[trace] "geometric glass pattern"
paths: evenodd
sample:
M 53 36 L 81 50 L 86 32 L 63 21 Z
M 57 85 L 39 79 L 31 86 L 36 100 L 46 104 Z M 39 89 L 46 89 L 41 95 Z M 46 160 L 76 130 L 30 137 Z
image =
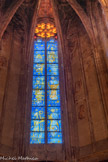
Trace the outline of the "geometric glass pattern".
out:
M 59 76 L 58 55 L 58 41 L 53 38 L 47 39 L 48 38 L 51 37 L 51 33 L 54 36 L 52 33 L 55 32 L 56 34 L 56 30 L 54 26 L 50 24 L 46 24 L 42 23 L 44 24 L 38 24 L 38 25 L 35 31 L 38 35 L 43 33 L 39 33 L 40 28 L 43 28 L 44 33 L 43 37 L 41 36 L 34 40 L 34 57 L 33 62 L 34 60 L 33 67 L 33 82 L 32 99 L 31 118 L 30 139 L 30 143 L 33 144 L 43 144 L 47 143 L 49 144 L 53 143 L 58 144 L 62 143 L 62 138 L 61 117 L 61 110 L 60 95 Z M 48 31 L 50 27 L 53 30 L 50 32 L 50 36 L 48 36 Z M 42 38 L 46 37 L 46 39 L 42 40 Z M 46 26 L 47 30 L 44 30 Z
M 35 29 L 35 33 L 38 37 L 45 38 L 45 37 L 48 38 L 53 37 L 56 33 L 56 27 L 54 27 L 54 25 L 50 23 L 46 23 L 45 25 L 45 23 L 41 23 L 40 25 L 39 23 Z

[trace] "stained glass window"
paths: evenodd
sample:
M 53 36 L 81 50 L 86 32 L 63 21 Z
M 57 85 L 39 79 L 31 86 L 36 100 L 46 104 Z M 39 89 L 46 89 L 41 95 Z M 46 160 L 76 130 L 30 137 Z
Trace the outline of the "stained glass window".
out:
M 33 144 L 44 144 L 48 143 L 49 144 L 53 143 L 58 144 L 62 143 L 62 137 L 61 116 L 61 108 L 60 95 L 59 76 L 58 55 L 58 44 L 57 40 L 56 29 L 53 24 L 47 23 L 48 24 L 42 23 L 37 25 L 35 32 L 34 49 L 34 57 L 33 62 L 34 60 L 33 69 L 33 83 L 32 98 L 31 119 L 30 139 L 30 143 Z

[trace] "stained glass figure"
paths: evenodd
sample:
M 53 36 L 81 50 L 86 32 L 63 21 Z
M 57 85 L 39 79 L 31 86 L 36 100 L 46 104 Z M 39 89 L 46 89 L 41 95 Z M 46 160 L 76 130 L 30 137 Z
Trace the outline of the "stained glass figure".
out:
M 45 51 L 34 51 L 34 63 L 45 63 Z
M 50 119 L 61 119 L 61 111 L 60 107 L 47 107 L 47 118 Z
M 56 51 L 47 51 L 47 63 L 58 63 L 58 52 Z
M 45 90 L 33 90 L 32 93 L 32 106 L 45 106 Z
M 53 43 L 49 42 L 47 42 L 47 50 L 51 51 L 58 50 L 57 47 L 57 42 Z
M 53 76 L 47 76 L 47 89 L 59 89 L 59 76 L 55 76 L 51 75 Z
M 31 119 L 45 119 L 45 107 L 32 107 Z
M 48 90 L 47 93 L 47 106 L 60 106 L 60 94 L 59 90 Z
M 32 98 L 31 119 L 30 140 L 30 144 L 43 144 L 47 143 L 49 144 L 53 143 L 56 144 L 60 144 L 63 142 L 62 139 L 61 115 L 60 91 L 59 80 L 59 76 L 58 55 L 58 44 L 57 40 L 54 39 L 54 36 L 57 37 L 57 33 L 54 24 L 49 23 L 45 24 L 46 23 L 42 23 L 38 24 L 35 30 L 35 38 L 34 45 L 33 74 L 33 83 Z
M 34 64 L 33 71 L 33 75 L 45 75 L 45 64 Z
M 55 131 L 53 132 L 60 131 L 61 131 L 61 120 L 49 120 L 47 121 L 48 125 L 47 130 L 50 131 Z
M 56 64 L 48 64 L 47 67 L 47 75 L 59 75 L 58 65 Z
M 45 89 L 45 76 L 33 76 L 33 89 Z
M 42 131 L 45 131 L 45 120 L 31 120 L 31 131 L 40 131 L 38 132 Z

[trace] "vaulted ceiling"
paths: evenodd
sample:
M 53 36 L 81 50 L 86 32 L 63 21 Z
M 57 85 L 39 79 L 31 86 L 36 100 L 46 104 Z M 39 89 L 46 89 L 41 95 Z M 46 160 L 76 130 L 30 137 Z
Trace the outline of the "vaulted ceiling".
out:
M 1 14 L 0 12 L 1 17 L 0 30 L 0 40 L 2 36 L 7 27 L 11 20 L 13 20 L 12 21 L 16 27 L 16 28 L 20 28 L 20 29 L 24 30 L 22 23 L 26 23 L 26 21 L 30 22 L 27 24 L 30 24 L 32 19 L 32 16 L 34 12 L 35 6 L 37 3 L 38 1 L 40 7 L 38 8 L 39 10 L 38 14 L 38 18 L 41 19 L 45 17 L 52 18 L 53 18 L 53 10 L 51 6 L 51 1 L 49 0 L 41 0 L 37 1 L 33 0 L 1 0 L 0 2 Z M 91 30 L 91 26 L 89 21 L 88 16 L 86 12 L 86 8 L 88 1 L 86 0 L 52 0 L 58 5 L 66 6 L 66 8 L 65 12 L 66 12 L 71 16 L 70 10 L 69 7 L 72 7 L 81 20 L 89 35 L 89 36 L 92 35 Z M 98 0 L 101 1 L 103 1 L 102 0 Z M 57 6 L 58 8 L 60 7 L 58 6 Z M 68 9 L 67 7 L 68 5 Z M 106 0 L 103 0 L 104 1 Z

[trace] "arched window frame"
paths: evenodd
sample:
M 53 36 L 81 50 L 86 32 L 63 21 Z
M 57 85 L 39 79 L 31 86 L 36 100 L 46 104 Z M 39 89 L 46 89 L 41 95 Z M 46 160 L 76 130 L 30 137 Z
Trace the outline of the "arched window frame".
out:
M 33 38 L 34 32 L 32 32 L 35 30 L 36 24 L 40 23 L 39 21 L 34 23 L 34 30 L 31 27 L 30 45 L 28 49 L 29 58 L 28 75 L 28 80 L 27 97 L 28 95 L 26 110 L 25 123 L 25 141 L 24 139 L 25 151 L 26 155 L 35 156 L 39 158 L 41 161 L 41 159 L 44 160 L 48 159 L 52 160 L 54 158 L 50 158 L 50 152 L 53 152 L 53 157 L 54 155 L 55 159 L 61 160 L 65 159 L 66 154 L 68 155 L 70 151 L 69 135 L 68 122 L 67 110 L 66 99 L 65 85 L 64 74 L 63 55 L 64 51 L 62 46 L 64 46 L 63 43 L 61 32 L 61 29 L 59 25 L 57 27 L 58 41 L 58 52 L 59 70 L 59 75 L 61 96 L 60 97 L 62 102 L 61 103 L 61 111 L 62 125 L 62 129 L 63 139 L 62 137 L 63 143 L 61 144 L 42 144 L 38 145 L 38 144 L 31 145 L 30 142 L 30 131 L 31 115 L 30 117 L 31 110 L 32 92 L 32 81 L 33 63 L 33 53 L 34 49 L 33 44 Z M 47 150 L 47 158 L 46 155 L 45 150 Z M 52 19 L 51 22 L 53 22 Z M 57 21 L 56 24 L 57 25 Z
M 35 78 L 33 81 L 32 104 L 31 117 L 31 124 L 30 143 L 33 144 L 40 144 L 45 143 L 45 144 L 49 143 L 50 145 L 51 143 L 58 144 L 56 143 L 61 144 L 63 140 L 62 140 L 61 115 L 61 97 L 59 100 L 60 94 L 60 88 L 59 69 L 58 50 L 58 42 L 57 38 L 56 29 L 54 26 L 54 24 L 50 23 L 44 24 L 46 23 L 40 23 L 42 24 L 38 24 L 38 26 L 42 27 L 46 27 L 43 32 L 40 33 L 38 29 L 41 29 L 37 27 L 36 28 L 37 34 L 35 34 L 34 38 L 34 62 L 33 66 L 34 66 L 33 74 L 33 78 Z M 44 94 L 40 95 L 45 97 L 44 101 L 39 105 L 36 100 L 36 91 Z M 43 84 L 46 84 L 40 86 L 39 84 L 34 87 L 36 83 L 36 78 L 41 78 L 44 79 Z M 42 52 L 44 53 L 40 55 L 44 58 L 39 63 L 38 60 L 37 53 L 39 53 L 40 49 L 41 49 L 41 54 Z M 48 96 L 51 96 L 47 94 L 49 93 L 53 93 L 54 99 L 54 100 L 50 100 L 50 102 L 48 100 Z M 57 83 L 55 84 L 53 83 L 52 88 L 48 86 L 48 78 L 50 78 L 49 84 L 52 81 Z M 43 72 L 40 71 L 39 73 L 36 72 L 37 66 L 40 66 Z M 42 109 L 43 116 L 39 115 L 40 111 L 38 110 Z M 48 115 L 51 110 L 52 107 L 52 111 L 55 111 L 55 113 L 50 112 L 52 114 Z M 50 58 L 52 54 L 53 51 L 53 57 L 56 56 L 54 61 L 54 58 Z M 45 131 L 44 128 L 44 122 L 45 124 Z M 51 80 L 52 76 L 54 80 Z M 41 107 L 44 105 L 46 107 Z M 37 135 L 39 137 L 36 139 Z M 48 101 L 50 104 L 47 104 Z M 35 57 L 37 57 L 36 61 Z M 55 99 L 57 98 L 57 102 Z M 49 66 L 50 70 L 48 68 Z M 41 45 L 40 47 L 38 46 Z M 36 115 L 33 114 L 38 114 Z M 54 126 L 52 125 L 55 124 Z M 39 128 L 36 127 L 38 126 Z M 45 114 L 44 113 L 45 110 Z M 44 118 L 45 115 L 45 119 Z

